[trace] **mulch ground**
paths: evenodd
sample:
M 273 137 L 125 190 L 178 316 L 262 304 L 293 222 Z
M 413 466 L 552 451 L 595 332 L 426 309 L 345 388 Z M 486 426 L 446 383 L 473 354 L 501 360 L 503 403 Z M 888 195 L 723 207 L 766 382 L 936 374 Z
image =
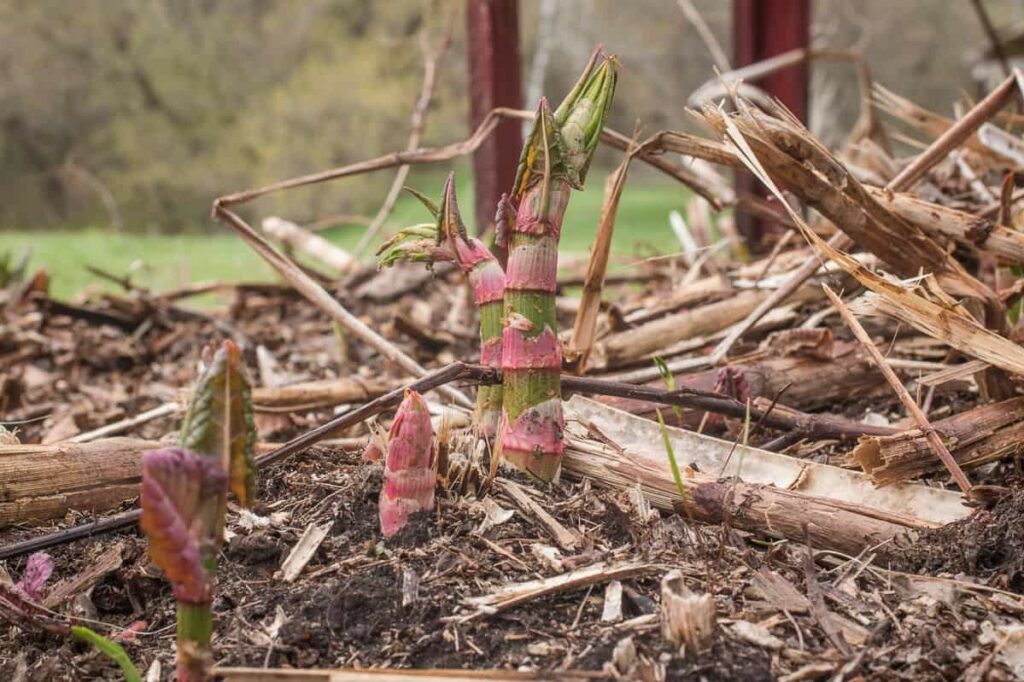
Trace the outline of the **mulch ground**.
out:
M 253 510 L 231 508 L 215 606 L 217 664 L 260 667 L 439 667 L 549 671 L 588 670 L 626 679 L 719 680 L 824 679 L 842 672 L 845 680 L 1014 679 L 1024 587 L 1024 496 L 1019 491 L 971 519 L 921 536 L 897 566 L 872 566 L 870 553 L 852 558 L 654 512 L 629 491 L 600 491 L 585 481 L 538 486 L 507 472 L 484 500 L 459 489 L 440 494 L 436 510 L 385 542 L 376 521 L 381 465 L 362 461 L 357 451 L 323 444 L 259 473 L 258 501 Z M 17 434 L 26 443 L 71 436 L 171 401 L 192 380 L 202 344 L 229 335 L 240 341 L 256 379 L 257 346 L 266 348 L 282 376 L 297 379 L 393 374 L 377 357 L 332 328 L 310 305 L 283 289 L 239 289 L 227 313 L 184 315 L 174 304 L 123 296 L 91 301 L 72 311 L 55 312 L 39 295 L 5 307 L 0 342 L 0 415 L 21 418 Z M 144 540 L 134 529 L 56 548 L 54 580 L 77 575 L 111 552 L 120 553 L 119 566 L 61 608 L 120 630 L 127 651 L 143 670 L 159 658 L 166 678 L 173 666 L 174 602 L 169 586 L 146 557 Z M 435 282 L 376 303 L 342 292 L 351 308 L 426 364 L 476 357 L 470 305 L 452 313 L 448 288 Z M 107 660 L 78 644 L 0 627 L 0 680 L 90 680 L 119 678 Z M 606 584 L 551 594 L 496 613 L 479 612 L 466 601 L 509 584 L 555 575 L 598 562 L 644 564 L 639 576 L 622 581 L 622 612 L 605 621 Z M 713 595 L 719 626 L 708 650 L 682 651 L 663 639 L 658 618 L 662 576 L 679 569 L 691 591 Z M 519 507 L 502 482 L 517 481 L 564 526 L 579 531 L 585 542 L 572 551 L 560 550 L 542 523 Z M 260 440 L 282 442 L 331 417 L 323 411 L 261 415 Z M 294 582 L 281 577 L 281 563 L 308 527 L 329 524 L 327 537 Z M 75 512 L 51 526 L 21 527 L 0 532 L 0 542 L 7 543 L 96 518 Z M 131 435 L 158 439 L 174 433 L 177 420 L 163 417 L 133 429 Z M 5 562 L 9 575 L 20 575 L 23 558 Z M 121 324 L 82 311 L 118 315 Z M 363 426 L 337 437 L 366 434 Z

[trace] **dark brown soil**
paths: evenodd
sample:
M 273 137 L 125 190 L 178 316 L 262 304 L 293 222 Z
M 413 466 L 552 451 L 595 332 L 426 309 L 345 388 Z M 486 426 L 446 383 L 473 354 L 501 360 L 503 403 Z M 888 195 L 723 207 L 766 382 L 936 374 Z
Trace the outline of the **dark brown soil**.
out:
M 919 542 L 908 548 L 903 570 L 914 572 L 964 574 L 978 577 L 999 587 L 1020 593 L 1024 591 L 1024 490 L 1016 489 L 1002 499 L 990 510 L 979 510 L 969 518 L 922 534 Z

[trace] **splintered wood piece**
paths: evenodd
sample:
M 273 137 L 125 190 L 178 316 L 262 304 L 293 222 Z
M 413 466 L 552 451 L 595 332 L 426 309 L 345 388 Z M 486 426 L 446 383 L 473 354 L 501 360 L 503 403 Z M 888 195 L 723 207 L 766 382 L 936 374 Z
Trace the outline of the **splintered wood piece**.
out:
M 601 618 L 601 622 L 614 623 L 622 620 L 623 615 L 622 602 L 623 587 L 621 581 L 617 580 L 613 580 L 608 583 L 605 592 Z
M 41 521 L 62 517 L 70 510 L 98 512 L 113 508 L 138 495 L 141 466 L 139 457 L 142 452 L 160 447 L 160 442 L 128 438 L 110 438 L 88 443 L 61 443 L 50 445 L 0 445 L 0 528 L 26 521 Z
M 595 346 L 591 364 L 596 368 L 619 366 L 664 349 L 672 344 L 689 338 L 708 335 L 722 330 L 742 320 L 765 301 L 774 297 L 773 291 L 764 289 L 748 289 L 726 299 L 664 316 L 628 330 L 612 334 L 599 341 Z M 791 301 L 802 302 L 820 299 L 821 295 L 816 287 L 805 287 L 794 293 Z
M 823 285 L 823 289 L 855 336 L 868 351 L 902 403 L 924 434 L 933 451 L 960 487 L 965 492 L 970 490 L 971 484 L 963 471 L 911 395 L 892 369 L 886 363 L 884 357 L 874 344 L 863 327 L 842 301 L 827 285 Z
M 904 484 L 879 490 L 867 475 L 841 468 L 799 459 L 672 427 L 665 430 L 684 476 L 684 482 L 734 477 L 751 486 L 771 486 L 778 490 L 801 494 L 899 524 L 920 527 L 933 527 L 964 518 L 969 514 L 957 493 L 922 485 Z M 664 477 L 670 491 L 674 486 L 659 423 L 638 417 L 579 396 L 574 396 L 566 405 L 568 444 L 591 452 L 595 447 L 588 439 L 592 432 L 607 440 L 621 450 L 619 470 L 624 472 L 635 465 L 656 478 Z M 565 467 L 568 473 L 573 471 L 576 459 Z M 690 478 L 685 472 L 693 470 Z
M 333 520 L 320 524 L 309 524 L 296 544 L 282 563 L 281 568 L 282 579 L 286 582 L 291 582 L 295 580 L 311 559 L 333 526 Z
M 986 404 L 931 424 L 962 468 L 972 468 L 1017 453 L 1024 438 L 1024 398 L 1012 398 L 1003 402 Z M 913 479 L 942 469 L 941 461 L 937 461 L 926 437 L 919 428 L 898 434 L 881 437 L 863 437 L 849 456 L 850 464 L 860 466 L 879 487 Z
M 525 514 L 535 517 L 545 528 L 558 545 L 564 550 L 573 551 L 581 545 L 581 539 L 579 534 L 565 527 L 529 495 L 523 488 L 513 481 L 502 479 L 500 483 L 502 487 Z
M 47 592 L 42 605 L 49 609 L 55 609 L 68 599 L 88 590 L 102 578 L 120 568 L 123 561 L 122 552 L 124 547 L 120 542 L 105 551 L 98 557 L 90 561 L 80 573 L 63 579 L 56 583 Z
M 571 591 L 606 581 L 626 579 L 657 570 L 657 565 L 634 561 L 623 562 L 601 562 L 551 577 L 506 585 L 489 594 L 468 598 L 465 602 L 478 610 L 469 617 L 493 614 L 530 601 L 555 593 Z
M 1009 78 L 948 129 L 886 185 L 884 191 L 897 192 L 907 190 L 930 169 L 950 152 L 972 136 L 974 132 L 1008 102 L 1015 91 L 1013 78 Z M 731 348 L 758 320 L 785 300 L 813 275 L 823 263 L 820 253 L 812 253 L 804 262 L 771 297 L 765 300 L 752 312 L 713 350 L 712 357 L 716 363 L 726 356 Z M 726 151 L 761 178 L 777 196 L 782 197 L 768 177 L 764 176 L 764 169 L 756 166 L 756 159 L 748 158 L 749 145 L 744 149 L 742 139 L 734 139 L 726 147 Z M 841 252 L 853 245 L 853 241 L 846 233 L 838 232 L 826 242 L 821 241 L 820 245 L 826 246 L 825 255 L 831 257 L 833 252 Z M 796 224 L 803 223 L 784 199 L 782 205 Z M 811 238 L 812 243 L 819 243 Z
M 676 646 L 685 648 L 687 654 L 701 652 L 709 648 L 712 642 L 717 623 L 715 602 L 710 594 L 696 594 L 686 587 L 682 573 L 678 570 L 672 570 L 663 577 L 661 584 L 661 621 L 663 637 Z

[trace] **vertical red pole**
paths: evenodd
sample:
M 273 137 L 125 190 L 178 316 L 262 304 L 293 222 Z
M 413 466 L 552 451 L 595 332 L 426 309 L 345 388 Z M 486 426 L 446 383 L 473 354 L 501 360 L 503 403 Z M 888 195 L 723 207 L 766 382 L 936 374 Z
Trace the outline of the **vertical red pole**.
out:
M 471 130 L 475 129 L 491 109 L 498 107 L 521 108 L 522 102 L 519 55 L 518 0 L 466 0 Z M 520 121 L 508 120 L 501 123 L 491 137 L 482 144 L 473 157 L 475 192 L 475 214 L 478 234 L 493 228 L 496 207 L 502 193 L 511 191 L 522 143 Z
M 809 32 L 811 8 L 810 0 L 734 0 L 733 28 L 734 32 L 734 68 L 744 66 L 793 49 L 809 47 Z M 808 90 L 808 68 L 806 62 L 801 62 L 753 83 L 781 101 L 801 120 L 806 122 Z M 756 249 L 769 227 L 763 220 L 737 212 L 737 227 L 751 249 Z M 750 173 L 737 173 L 736 183 L 739 193 L 755 193 L 767 195 Z

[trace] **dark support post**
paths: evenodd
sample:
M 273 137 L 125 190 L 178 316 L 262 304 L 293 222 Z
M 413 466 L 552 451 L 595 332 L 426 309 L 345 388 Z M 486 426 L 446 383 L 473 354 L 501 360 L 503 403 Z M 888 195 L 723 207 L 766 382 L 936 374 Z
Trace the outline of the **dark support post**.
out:
M 466 0 L 468 48 L 470 110 L 470 127 L 474 130 L 490 110 L 496 107 L 522 108 L 519 54 L 518 0 Z M 502 193 L 511 191 L 522 143 L 522 125 L 520 121 L 508 120 L 501 123 L 493 135 L 483 143 L 473 156 L 475 191 L 475 211 L 477 231 L 481 234 L 493 227 L 497 203 Z
M 734 68 L 744 66 L 793 49 L 809 47 L 809 33 L 811 6 L 810 0 L 734 0 L 733 28 L 734 32 Z M 784 103 L 800 120 L 807 122 L 808 67 L 806 62 L 801 62 L 753 83 Z M 762 220 L 738 211 L 736 226 L 752 251 L 756 249 L 770 227 Z M 738 171 L 736 182 L 738 192 L 766 195 L 765 191 L 749 173 Z

